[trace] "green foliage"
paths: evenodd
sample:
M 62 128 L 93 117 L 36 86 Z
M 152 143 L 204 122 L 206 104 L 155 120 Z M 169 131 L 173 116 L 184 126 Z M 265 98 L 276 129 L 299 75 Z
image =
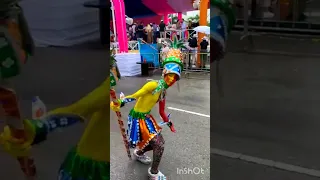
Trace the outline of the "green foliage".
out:
M 175 36 L 174 35 L 173 40 L 169 40 L 170 48 L 177 49 L 186 49 L 186 47 L 185 47 L 183 39 L 178 40 L 177 36 Z
M 169 18 L 171 18 L 171 22 L 174 24 L 178 22 L 178 17 L 175 15 L 171 14 L 170 16 L 169 14 Z
M 113 49 L 110 49 L 110 69 L 111 69 L 116 66 L 116 60 L 114 51 L 114 47 Z
M 187 20 L 188 21 L 199 21 L 200 17 L 198 14 L 197 15 L 188 17 Z

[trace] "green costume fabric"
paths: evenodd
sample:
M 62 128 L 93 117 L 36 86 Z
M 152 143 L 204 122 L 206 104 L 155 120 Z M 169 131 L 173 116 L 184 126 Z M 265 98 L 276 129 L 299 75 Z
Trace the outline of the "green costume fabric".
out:
M 70 180 L 68 179 L 77 180 L 110 180 L 110 163 L 96 161 L 86 157 L 81 156 L 77 153 L 76 148 L 73 148 L 68 154 L 60 169 L 59 180 Z
M 34 44 L 28 28 L 27 23 L 25 19 L 21 8 L 18 4 L 18 1 L 12 0 L 1 0 L 0 3 L 0 78 L 5 79 L 19 75 L 21 70 L 21 63 L 27 59 L 21 59 L 21 53 L 25 53 L 25 58 L 29 55 L 34 55 Z M 13 22 L 17 24 L 17 31 L 21 37 L 21 40 L 14 39 L 10 34 L 8 27 L 8 22 Z

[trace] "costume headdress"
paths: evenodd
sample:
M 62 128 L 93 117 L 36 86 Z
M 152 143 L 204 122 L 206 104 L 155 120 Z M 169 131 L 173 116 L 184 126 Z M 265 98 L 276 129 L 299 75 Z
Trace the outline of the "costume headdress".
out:
M 174 74 L 178 75 L 178 77 L 177 81 L 180 80 L 181 76 L 181 73 L 183 69 L 183 64 L 181 60 L 182 60 L 183 56 L 181 50 L 182 49 L 186 49 L 182 40 L 178 40 L 176 36 L 175 35 L 172 42 L 170 39 L 170 48 L 163 63 L 163 71 L 162 76 L 164 76 L 167 74 Z M 158 82 L 158 87 L 153 91 L 153 95 L 154 94 L 168 88 L 168 86 L 164 80 L 165 79 L 160 79 Z M 179 90 L 179 86 L 178 84 L 178 88 Z
M 184 43 L 182 40 L 178 40 L 176 36 L 174 36 L 173 41 L 170 41 L 170 50 L 169 50 L 165 59 L 163 62 L 163 66 L 164 70 L 163 71 L 163 75 L 165 75 L 171 73 L 178 75 L 178 80 L 180 79 L 182 70 L 183 70 L 183 64 L 181 60 L 182 60 L 183 56 L 181 50 L 181 49 L 185 49 Z

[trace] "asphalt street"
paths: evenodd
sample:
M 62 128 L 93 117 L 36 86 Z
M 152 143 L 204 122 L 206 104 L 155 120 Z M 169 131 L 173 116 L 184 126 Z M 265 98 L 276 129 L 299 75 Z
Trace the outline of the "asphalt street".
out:
M 161 162 L 160 169 L 169 179 L 180 180 L 210 180 L 210 118 L 174 110 L 167 109 L 167 113 L 171 113 L 171 118 L 177 131 L 176 133 L 172 133 L 168 127 L 163 126 L 163 135 L 166 141 L 164 154 Z M 165 106 L 198 113 L 206 115 L 210 115 L 210 85 L 209 80 L 182 79 L 179 83 L 180 85 L 180 93 L 177 87 L 173 86 L 168 91 L 167 102 Z M 130 161 L 127 157 L 120 133 L 116 115 L 112 112 L 111 117 L 111 179 L 123 180 L 128 179 L 136 179 L 143 180 L 147 179 L 147 172 L 148 166 L 136 161 Z M 137 90 L 146 83 L 146 78 L 135 78 L 129 77 L 123 79 L 117 89 L 118 93 L 122 92 L 129 95 Z M 127 115 L 133 104 L 121 109 L 125 120 Z M 161 120 L 158 114 L 158 105 L 151 111 L 157 119 L 159 123 Z M 185 168 L 193 170 L 186 174 L 179 174 L 179 170 Z M 203 170 L 203 173 L 198 174 L 197 170 Z M 159 79 L 159 76 L 154 76 L 153 79 Z M 152 156 L 152 152 L 147 154 Z
M 24 68 L 23 76 L 17 77 L 12 81 L 15 86 L 21 102 L 21 106 L 24 117 L 31 117 L 31 100 L 33 96 L 38 96 L 46 103 L 48 110 L 58 107 L 70 104 L 83 96 L 99 85 L 108 75 L 106 58 L 108 57 L 107 51 L 101 49 L 93 45 L 83 47 L 81 46 L 73 48 L 38 48 L 36 56 L 32 58 Z M 175 124 L 177 131 L 175 134 L 171 133 L 167 127 L 164 127 L 163 134 L 166 141 L 166 147 L 164 156 L 160 168 L 170 179 L 205 179 L 209 179 L 210 151 L 210 122 L 209 118 L 176 111 L 166 110 L 172 113 L 171 117 Z M 39 180 L 55 180 L 60 165 L 69 149 L 75 145 L 79 139 L 86 124 L 77 124 L 75 126 L 51 133 L 47 141 L 40 145 L 34 147 L 33 152 L 38 170 Z M 181 92 L 179 93 L 176 86 L 169 90 L 168 101 L 167 106 L 192 111 L 209 115 L 209 95 L 210 90 L 209 85 L 209 80 L 182 80 L 180 83 Z M 147 166 L 140 164 L 135 161 L 128 161 L 125 153 L 116 118 L 112 112 L 111 119 L 111 153 L 112 169 L 111 171 L 112 179 L 120 180 L 129 178 L 142 180 L 147 178 Z M 0 166 L 5 168 L 0 169 L 1 180 L 23 180 L 17 161 L 0 151 Z M 118 92 L 122 91 L 126 94 L 132 93 L 146 82 L 146 78 L 123 78 L 117 90 Z M 195 169 L 195 173 L 179 174 L 178 169 L 184 169 L 182 168 Z M 123 116 L 127 114 L 129 109 L 133 105 L 129 105 L 122 110 Z M 197 174 L 197 169 L 203 170 L 203 174 Z M 159 117 L 157 111 L 158 110 L 154 110 L 154 116 Z M 160 77 L 152 77 L 157 79 Z
M 208 117 L 168 109 L 177 129 L 177 134 L 172 134 L 166 126 L 163 131 L 166 142 L 166 149 L 160 168 L 170 179 L 206 179 L 225 180 L 313 180 L 317 178 L 295 173 L 276 169 L 235 159 L 212 155 L 211 163 L 209 163 L 210 141 L 213 148 L 291 164 L 308 168 L 320 170 L 319 156 L 320 146 L 317 139 L 320 134 L 319 129 L 320 85 L 318 79 L 320 62 L 317 57 L 299 56 L 282 56 L 276 55 L 235 53 L 230 52 L 221 63 L 224 97 L 219 99 L 216 92 L 215 78 L 211 78 L 211 87 L 208 80 L 190 79 L 182 79 L 180 83 L 180 94 L 175 86 L 169 89 L 167 106 L 211 116 L 210 122 Z M 64 48 L 38 48 L 37 53 L 24 68 L 24 75 L 14 79 L 14 83 L 21 101 L 22 110 L 24 117 L 31 117 L 31 98 L 37 94 L 47 105 L 48 110 L 72 103 L 99 85 L 108 74 L 106 59 L 108 55 L 106 51 L 91 45 L 86 47 Z M 55 180 L 58 169 L 68 150 L 77 143 L 86 124 L 79 124 L 72 127 L 51 134 L 48 141 L 34 148 L 33 153 L 37 164 L 39 175 L 39 180 Z M 111 179 L 146 179 L 148 166 L 127 159 L 114 113 L 111 113 Z M 259 37 L 257 47 L 267 49 L 269 44 L 270 49 L 285 51 L 309 53 L 317 53 L 318 44 L 314 42 L 298 41 Z M 0 169 L 1 180 L 23 179 L 16 161 L 0 151 L 0 166 L 5 168 Z M 133 93 L 146 82 L 146 78 L 122 78 L 116 92 Z M 182 168 L 203 168 L 205 173 L 197 175 L 193 174 L 186 175 L 178 174 L 176 170 Z M 238 41 L 229 44 L 229 48 L 237 48 L 244 46 Z M 122 111 L 124 118 L 133 104 L 123 107 Z M 156 106 L 153 113 L 160 122 Z M 158 79 L 159 75 L 150 78 Z M 212 127 L 210 132 L 209 125 Z
M 213 109 L 211 117 L 216 117 L 211 123 L 211 144 L 213 148 L 239 153 L 269 160 L 277 161 L 312 169 L 320 170 L 319 156 L 320 146 L 318 142 L 320 124 L 319 117 L 320 98 L 319 93 L 320 84 L 318 79 L 320 62 L 318 57 L 307 57 L 310 52 L 317 53 L 318 43 L 306 40 L 299 40 L 275 38 L 261 37 L 255 38 L 259 41 L 258 47 L 262 49 L 275 49 L 279 51 L 292 53 L 301 52 L 306 55 L 289 56 L 257 54 L 229 53 L 221 63 L 224 97 L 217 98 L 217 88 L 213 85 L 211 89 L 211 105 Z M 291 175 L 280 173 L 263 166 L 246 164 L 235 160 L 213 156 L 212 165 L 212 177 L 230 179 L 234 177 L 247 180 L 264 179 L 316 179 L 307 176 Z M 223 164 L 233 167 L 222 168 Z M 215 84 L 215 78 L 212 78 L 211 84 Z M 231 44 L 232 48 L 236 48 L 237 44 Z

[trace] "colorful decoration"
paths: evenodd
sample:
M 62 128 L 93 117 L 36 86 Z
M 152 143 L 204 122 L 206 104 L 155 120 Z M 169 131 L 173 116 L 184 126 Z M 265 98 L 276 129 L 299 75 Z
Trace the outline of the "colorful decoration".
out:
M 131 161 L 131 159 L 132 159 L 130 150 L 129 145 L 129 143 L 127 139 L 126 131 L 124 127 L 124 123 L 122 119 L 121 113 L 120 111 L 116 111 L 116 112 L 118 119 L 119 126 L 120 130 L 123 140 L 127 154 L 127 155 Z M 116 97 L 116 93 L 114 89 L 111 88 L 110 91 L 110 95 L 115 106 L 119 106 L 119 102 Z
M 28 56 L 33 54 L 33 42 L 28 29 L 22 10 L 18 4 L 18 1 L 10 0 L 8 1 L 0 1 L 0 83 L 20 74 L 20 69 L 22 64 L 25 63 Z M 5 127 L 4 132 L 1 133 L 0 138 L 0 143 L 8 153 L 18 160 L 21 169 L 27 179 L 33 180 L 36 175 L 36 170 L 32 156 L 31 158 L 30 150 L 32 141 L 25 128 L 25 123 L 21 118 L 20 112 L 15 91 L 4 86 L 4 84 L 0 84 L 0 103 L 1 115 L 7 116 L 1 118 L 5 119 Z
M 176 37 L 171 43 L 171 47 L 166 58 L 163 63 L 164 70 L 163 73 L 163 78 L 158 81 L 149 81 L 139 90 L 133 94 L 125 97 L 121 92 L 121 98 L 117 100 L 113 89 L 109 91 L 112 97 L 112 101 L 110 104 L 111 109 L 117 113 L 120 129 L 127 152 L 129 158 L 131 158 L 129 147 L 132 148 L 136 148 L 133 155 L 137 157 L 136 159 L 145 163 L 150 162 L 151 164 L 151 159 L 144 154 L 147 150 L 153 149 L 154 156 L 154 160 L 156 163 L 160 161 L 163 151 L 158 149 L 163 149 L 164 141 L 160 133 L 162 129 L 150 112 L 157 102 L 159 105 L 159 112 L 163 121 L 162 125 L 165 124 L 169 127 L 172 132 L 176 132 L 173 123 L 169 120 L 169 116 L 165 113 L 166 91 L 167 89 L 180 79 L 183 66 L 181 59 L 181 49 L 184 48 L 183 43 L 179 42 Z M 133 100 L 138 100 L 134 107 L 130 112 L 128 116 L 128 127 L 126 132 L 123 126 L 123 122 L 121 118 L 120 107 L 123 107 L 127 103 L 135 101 Z M 158 164 L 154 165 L 152 170 L 159 172 L 156 174 L 152 174 L 150 168 L 148 171 L 150 179 L 167 179 L 158 169 Z
M 227 0 L 213 0 L 211 1 L 210 2 L 210 10 L 211 8 L 212 12 L 210 15 L 210 31 L 211 29 L 210 38 L 211 42 L 210 43 L 210 48 L 212 48 L 211 55 L 210 53 L 211 62 L 215 60 L 220 60 L 224 56 L 228 34 L 231 30 L 235 23 L 235 15 L 232 8 L 232 4 Z
M 120 79 L 120 75 L 121 76 L 117 66 L 115 57 L 114 53 L 111 53 L 111 59 L 110 63 L 111 67 L 110 76 L 110 96 L 112 101 L 116 106 L 120 106 L 119 102 L 116 96 L 116 92 L 114 88 L 116 86 L 116 82 Z M 120 130 L 123 140 L 129 159 L 132 159 L 130 151 L 129 145 L 125 131 L 124 124 L 124 122 L 123 122 L 120 110 L 115 112 L 118 118 L 118 121 Z
M 108 111 L 109 101 L 108 103 L 110 83 L 110 78 L 107 78 L 102 84 L 77 102 L 66 107 L 59 108 L 49 112 L 47 117 L 41 120 L 37 119 L 21 119 L 20 112 L 15 92 L 2 84 L 0 87 L 0 102 L 1 118 L 6 119 L 4 126 L 4 131 L 0 133 L 0 145 L 8 154 L 17 159 L 24 174 L 26 179 L 31 180 L 35 180 L 37 175 L 36 167 L 30 152 L 33 145 L 41 145 L 40 143 L 46 140 L 49 134 L 56 129 L 68 127 L 82 121 L 87 120 L 87 126 L 79 142 L 68 154 L 66 158 L 61 165 L 58 176 L 58 180 L 110 180 L 110 134 L 108 133 L 110 129 L 110 111 Z M 1 31 L 0 36 L 0 73 L 3 80 L 20 74 L 19 65 L 26 61 L 27 55 L 32 55 L 33 51 L 33 44 L 23 17 L 21 8 L 13 1 L 9 0 L 0 3 L 0 14 L 5 16 L 0 18 L 0 27 Z M 115 82 L 121 77 L 117 75 L 118 70 L 114 65 L 109 69 L 116 75 L 112 76 Z M 11 22 L 12 18 L 15 21 Z

